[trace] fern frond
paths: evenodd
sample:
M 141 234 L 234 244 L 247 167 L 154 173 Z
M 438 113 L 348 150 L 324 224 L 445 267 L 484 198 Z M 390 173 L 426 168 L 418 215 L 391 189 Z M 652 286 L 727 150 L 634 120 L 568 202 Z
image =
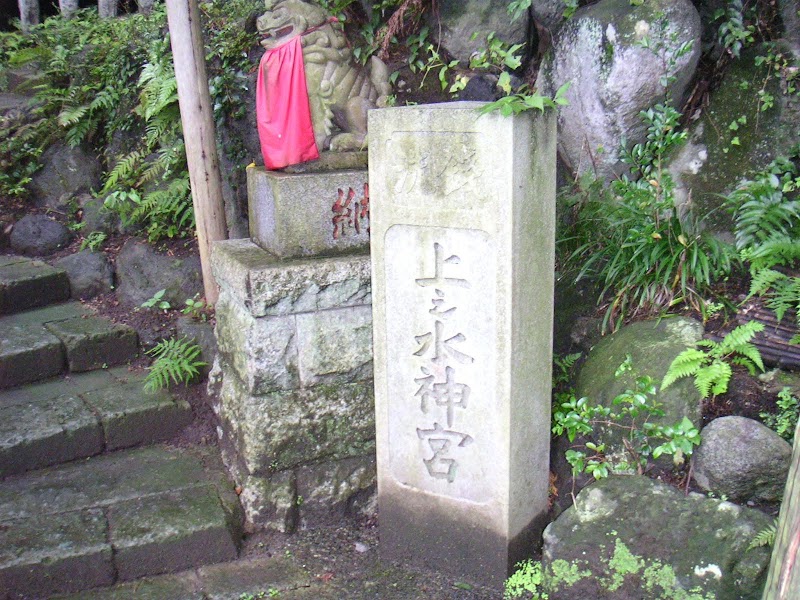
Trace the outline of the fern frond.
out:
M 708 359 L 706 352 L 693 348 L 689 348 L 678 354 L 672 362 L 663 379 L 661 385 L 661 389 L 664 390 L 677 380 L 681 378 L 693 375 L 699 370 Z
M 67 107 L 60 112 L 58 116 L 58 124 L 62 127 L 68 127 L 76 124 L 90 111 L 90 104 L 83 104 L 83 105 Z
M 90 132 L 94 129 L 95 123 L 93 120 L 85 120 L 77 123 L 73 126 L 69 128 L 65 136 L 65 140 L 70 147 L 76 147 L 82 143 L 86 139 Z
M 106 177 L 106 181 L 103 188 L 103 192 L 108 192 L 115 188 L 122 181 L 130 180 L 137 170 L 143 157 L 141 151 L 135 150 L 118 160 L 116 164 Z
M 696 375 L 695 380 L 695 385 L 703 399 L 707 398 L 711 393 L 715 396 L 725 393 L 732 374 L 731 368 L 729 364 L 720 360 L 714 360 L 711 364 L 699 370 Z
M 761 530 L 752 540 L 747 549 L 748 551 L 758 547 L 769 546 L 773 546 L 777 535 L 777 518 L 774 523 Z
M 197 359 L 201 352 L 200 346 L 185 338 L 172 338 L 160 342 L 146 353 L 155 358 L 145 379 L 145 390 L 152 391 L 163 388 L 168 386 L 170 381 L 176 384 L 181 383 L 187 384 L 200 374 L 198 368 L 207 364 Z
M 719 358 L 734 353 L 741 353 L 741 349 L 749 345 L 755 334 L 764 330 L 764 324 L 757 321 L 750 321 L 737 327 L 727 334 L 725 336 L 715 349 L 710 353 L 715 357 Z
M 763 295 L 774 286 L 774 284 L 787 276 L 783 273 L 772 269 L 765 268 L 752 272 L 751 270 L 752 276 L 748 298 L 757 295 Z

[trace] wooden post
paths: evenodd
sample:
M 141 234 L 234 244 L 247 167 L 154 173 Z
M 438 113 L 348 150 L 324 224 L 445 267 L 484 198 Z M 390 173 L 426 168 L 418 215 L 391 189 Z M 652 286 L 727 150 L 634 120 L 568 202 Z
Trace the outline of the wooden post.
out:
M 784 493 L 768 577 L 762 600 L 792 600 L 800 598 L 800 424 L 799 422 L 795 434 L 792 461 Z
M 208 304 L 214 304 L 218 296 L 218 289 L 212 275 L 210 263 L 210 250 L 212 242 L 227 238 L 220 171 L 216 147 L 216 138 L 205 64 L 205 55 L 197 0 L 166 0 L 166 4 L 181 118 L 187 157 L 206 300 Z

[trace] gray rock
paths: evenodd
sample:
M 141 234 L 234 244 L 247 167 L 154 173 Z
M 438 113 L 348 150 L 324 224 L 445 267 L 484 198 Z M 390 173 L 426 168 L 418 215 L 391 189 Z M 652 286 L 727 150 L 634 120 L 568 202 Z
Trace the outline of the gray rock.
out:
M 718 600 L 760 600 L 771 551 L 765 546 L 747 550 L 755 535 L 771 524 L 772 519 L 761 512 L 693 493 L 685 496 L 683 491 L 642 476 L 613 476 L 585 488 L 577 497 L 575 504 L 546 528 L 544 535 L 543 562 L 547 591 L 551 600 L 597 599 L 630 600 L 646 598 L 714 598 Z
M 188 316 L 183 316 L 178 318 L 177 323 L 177 331 L 178 337 L 186 338 L 194 341 L 201 349 L 200 359 L 207 364 L 199 369 L 202 375 L 209 372 L 214 361 L 217 351 L 217 342 L 214 333 L 214 329 L 210 322 L 204 321 L 198 321 Z
M 783 24 L 784 37 L 791 49 L 796 59 L 800 60 L 800 1 L 796 0 L 778 0 L 778 5 L 781 11 L 781 17 Z
M 109 210 L 105 209 L 103 199 L 95 198 L 88 194 L 82 194 L 77 197 L 78 203 L 82 212 L 82 221 L 84 225 L 82 232 L 84 234 L 97 231 L 112 235 L 117 229 L 119 224 L 119 219 L 117 214 Z
M 34 175 L 29 187 L 32 196 L 37 206 L 50 206 L 57 202 L 63 194 L 71 194 L 96 188 L 100 186 L 101 165 L 96 157 L 79 147 L 72 148 L 60 143 L 49 147 L 41 157 L 42 169 Z
M 185 300 L 203 292 L 202 276 L 199 256 L 195 255 L 184 258 L 175 258 L 159 252 L 144 242 L 134 239 L 128 239 L 117 258 L 117 278 L 118 284 L 117 293 L 120 300 L 126 306 L 135 307 L 140 305 L 162 289 L 166 290 L 163 299 L 168 301 L 174 307 L 184 307 Z
M 692 456 L 694 478 L 701 488 L 737 502 L 744 502 L 749 500 L 773 502 L 781 500 L 791 462 L 792 446 L 770 429 L 754 420 L 738 416 L 728 416 L 715 419 L 701 431 L 702 442 Z
M 532 0 L 530 10 L 531 15 L 535 21 L 552 32 L 556 30 L 559 25 L 564 19 L 564 13 L 566 6 L 563 0 Z
M 639 112 L 667 99 L 680 103 L 700 57 L 700 18 L 690 0 L 652 0 L 633 7 L 628 0 L 602 0 L 596 4 L 581 8 L 556 34 L 552 50 L 545 59 L 539 77 L 542 90 L 551 94 L 564 83 L 572 82 L 566 96 L 570 103 L 559 111 L 559 153 L 574 172 L 583 173 L 595 170 L 600 177 L 609 177 L 624 168 L 618 160 L 618 153 L 624 139 L 630 144 L 643 141 L 646 133 Z M 678 58 L 678 49 L 685 43 L 692 43 L 691 51 Z M 662 77 L 675 78 L 665 88 Z M 646 38 L 650 48 L 641 46 Z
M 480 1 L 476 0 L 439 0 L 438 5 L 439 10 L 440 42 L 452 56 L 462 61 L 469 61 L 470 55 L 486 45 L 486 36 L 494 31 L 497 38 L 508 44 L 526 43 L 527 19 L 524 15 L 512 23 L 507 11 L 508 2 L 501 0 Z M 432 31 L 438 31 L 435 26 Z
M 797 132 L 800 128 L 800 103 L 796 98 L 782 93 L 780 78 L 774 76 L 768 64 L 756 65 L 756 57 L 767 53 L 766 47 L 744 49 L 740 59 L 733 61 L 720 86 L 711 96 L 709 105 L 689 131 L 689 139 L 669 162 L 668 168 L 676 184 L 676 202 L 682 204 L 690 201 L 696 215 L 707 217 L 706 224 L 716 231 L 729 231 L 733 225 L 729 212 L 722 209 L 725 194 L 732 192 L 745 178 L 751 178 L 777 157 L 788 154 L 793 145 L 797 143 Z M 753 82 L 766 82 L 765 91 L 773 96 L 775 102 L 773 107 L 763 111 L 759 101 L 758 88 Z
M 703 329 L 700 323 L 692 319 L 678 317 L 653 321 L 644 321 L 633 323 L 606 337 L 594 347 L 580 371 L 576 387 L 578 397 L 588 396 L 592 403 L 610 407 L 615 397 L 632 387 L 634 383 L 631 373 L 615 378 L 615 372 L 629 353 L 632 358 L 633 375 L 650 375 L 658 387 L 674 358 L 681 352 L 702 339 Z M 653 423 L 671 425 L 681 421 L 685 415 L 699 428 L 701 413 L 701 399 L 690 378 L 683 378 L 657 394 L 656 398 L 665 414 L 651 419 Z M 607 452 L 614 457 L 623 457 L 624 450 L 619 429 L 599 427 L 595 432 L 598 439 L 609 446 Z
M 64 247 L 69 243 L 71 235 L 68 229 L 60 223 L 44 215 L 31 214 L 25 216 L 15 224 L 10 237 L 11 248 L 18 253 L 30 256 L 47 256 Z
M 104 252 L 94 252 L 87 249 L 80 252 L 67 256 L 55 261 L 54 265 L 66 271 L 70 283 L 71 297 L 77 299 L 86 299 L 112 290 L 114 281 L 114 269 Z

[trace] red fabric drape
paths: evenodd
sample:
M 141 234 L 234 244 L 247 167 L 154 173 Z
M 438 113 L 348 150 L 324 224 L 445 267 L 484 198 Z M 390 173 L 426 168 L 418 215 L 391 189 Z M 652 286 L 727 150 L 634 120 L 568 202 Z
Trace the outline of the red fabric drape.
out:
M 265 52 L 261 60 L 258 75 L 256 95 L 256 113 L 258 130 L 265 167 L 273 170 L 319 158 L 319 152 L 315 141 L 304 69 L 301 36 L 297 36 L 284 44 Z

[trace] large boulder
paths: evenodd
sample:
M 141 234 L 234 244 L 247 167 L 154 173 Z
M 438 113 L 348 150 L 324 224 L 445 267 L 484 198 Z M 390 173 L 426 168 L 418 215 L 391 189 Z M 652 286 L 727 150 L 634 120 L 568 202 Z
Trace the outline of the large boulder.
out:
M 113 267 L 107 256 L 102 252 L 95 252 L 87 249 L 74 254 L 69 255 L 55 261 L 54 265 L 66 271 L 70 284 L 71 297 L 77 299 L 87 299 L 103 293 L 110 292 L 113 288 L 114 272 Z
M 186 300 L 203 293 L 203 287 L 200 260 L 198 255 L 191 255 L 180 259 L 158 251 L 142 241 L 131 238 L 126 242 L 117 258 L 117 296 L 123 304 L 130 307 L 137 307 L 162 289 L 166 290 L 162 298 L 167 301 L 174 307 L 183 307 Z
M 70 242 L 71 235 L 68 229 L 60 223 L 44 215 L 36 214 L 30 214 L 21 218 L 14 226 L 10 236 L 10 245 L 15 252 L 30 256 L 47 256 L 66 246 Z
M 461 61 L 469 61 L 471 54 L 485 47 L 488 34 L 494 32 L 497 39 L 509 44 L 518 44 L 527 42 L 527 14 L 512 22 L 507 12 L 508 2 L 504 0 L 438 0 L 438 24 L 439 40 L 451 55 Z
M 29 187 L 33 200 L 37 206 L 56 206 L 63 195 L 89 191 L 100 186 L 101 165 L 97 157 L 80 147 L 70 147 L 60 142 L 49 147 L 41 157 L 42 169 L 33 176 Z
M 728 416 L 715 419 L 701 431 L 702 442 L 693 455 L 693 474 L 696 482 L 703 489 L 737 502 L 756 501 L 776 502 L 781 500 L 791 462 L 792 446 L 769 428 L 754 420 L 738 416 Z
M 684 350 L 695 345 L 703 336 L 702 324 L 692 319 L 677 317 L 652 321 L 644 321 L 633 323 L 604 338 L 593 348 L 579 374 L 576 387 L 578 397 L 587 397 L 594 404 L 612 407 L 614 398 L 629 389 L 633 389 L 635 376 L 651 376 L 658 387 L 675 357 Z M 651 419 L 653 423 L 671 425 L 679 422 L 686 416 L 699 428 L 701 417 L 701 399 L 690 378 L 685 378 L 678 381 L 665 390 L 659 390 L 655 397 L 664 412 L 664 416 Z M 625 453 L 619 428 L 599 428 L 595 432 L 595 438 L 607 445 L 607 454 L 615 458 L 622 458 Z M 615 373 L 628 355 L 632 357 L 632 372 L 616 377 Z
M 643 598 L 686 598 L 725 600 L 760 600 L 771 551 L 765 547 L 748 548 L 756 535 L 772 523 L 772 519 L 759 511 L 693 493 L 686 496 L 683 491 L 642 476 L 613 476 L 587 487 L 577 496 L 575 504 L 547 527 L 544 533 L 543 561 L 546 589 L 551 600 L 639 600 Z
M 690 0 L 649 0 L 636 6 L 628 0 L 602 0 L 596 4 L 581 8 L 561 28 L 555 36 L 552 50 L 546 57 L 539 76 L 541 90 L 551 94 L 563 84 L 572 83 L 566 96 L 570 103 L 559 111 L 559 153 L 573 171 L 581 173 L 595 171 L 600 177 L 608 177 L 624 169 L 617 156 L 624 139 L 628 145 L 645 140 L 645 128 L 639 113 L 666 99 L 679 104 L 695 71 L 700 54 L 700 17 Z M 691 43 L 691 50 L 682 54 L 679 48 Z
M 690 130 L 688 140 L 670 161 L 668 168 L 676 183 L 676 201 L 681 204 L 691 200 L 695 214 L 707 217 L 707 224 L 716 231 L 728 231 L 731 227 L 730 215 L 720 208 L 724 201 L 723 195 L 730 193 L 746 178 L 751 178 L 779 156 L 786 155 L 797 141 L 797 132 L 800 128 L 800 103 L 797 98 L 781 93 L 782 79 L 769 64 L 757 64 L 757 56 L 766 56 L 769 50 L 763 47 L 744 50 L 740 59 L 733 62 L 719 88 L 712 93 L 708 106 Z M 768 108 L 761 102 L 758 90 L 766 82 L 765 92 L 774 99 L 774 106 Z

